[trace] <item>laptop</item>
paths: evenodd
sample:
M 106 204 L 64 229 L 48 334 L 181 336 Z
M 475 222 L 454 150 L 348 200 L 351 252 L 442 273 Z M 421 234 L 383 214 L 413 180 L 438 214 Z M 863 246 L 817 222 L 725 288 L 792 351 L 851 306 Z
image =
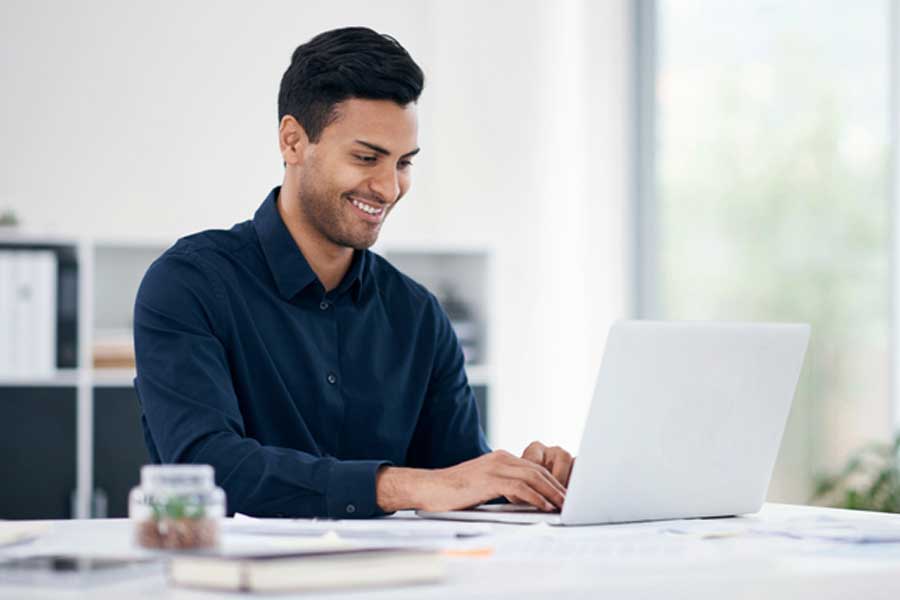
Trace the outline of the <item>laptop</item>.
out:
M 483 505 L 466 511 L 418 512 L 426 518 L 563 525 L 583 525 L 738 515 L 757 512 L 764 502 L 808 344 L 810 329 L 808 324 L 620 321 L 610 329 L 577 459 L 572 471 L 564 505 L 560 513 L 544 513 L 530 507 L 514 505 Z

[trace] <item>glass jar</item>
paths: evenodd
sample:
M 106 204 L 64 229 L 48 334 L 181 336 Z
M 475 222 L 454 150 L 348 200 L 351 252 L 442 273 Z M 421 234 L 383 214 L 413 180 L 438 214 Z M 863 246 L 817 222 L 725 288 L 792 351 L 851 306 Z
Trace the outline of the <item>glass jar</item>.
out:
M 129 501 L 129 516 L 134 525 L 136 543 L 144 548 L 159 549 L 194 549 L 216 547 L 219 542 L 219 521 L 226 515 L 225 492 L 214 484 L 214 469 L 209 465 L 146 465 L 141 468 L 141 484 L 131 490 Z

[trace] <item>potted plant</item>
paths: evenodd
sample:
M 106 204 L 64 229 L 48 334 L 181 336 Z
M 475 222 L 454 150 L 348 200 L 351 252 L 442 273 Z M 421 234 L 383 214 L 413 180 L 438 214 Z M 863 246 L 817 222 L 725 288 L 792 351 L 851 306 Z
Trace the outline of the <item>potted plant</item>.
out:
M 900 432 L 892 443 L 875 443 L 867 445 L 851 455 L 843 469 L 837 473 L 818 476 L 812 502 L 843 508 L 884 512 L 900 513 Z

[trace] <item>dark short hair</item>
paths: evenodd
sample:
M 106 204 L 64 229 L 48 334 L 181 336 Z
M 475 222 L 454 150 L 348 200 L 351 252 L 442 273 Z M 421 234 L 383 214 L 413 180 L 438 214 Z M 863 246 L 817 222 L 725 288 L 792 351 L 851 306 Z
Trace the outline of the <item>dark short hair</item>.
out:
M 349 98 L 391 100 L 402 106 L 417 101 L 424 87 L 424 74 L 406 50 L 392 37 L 364 27 L 350 27 L 324 32 L 296 48 L 281 81 L 278 100 L 279 123 L 285 115 L 292 115 L 304 129 L 311 142 L 317 142 L 323 130 L 335 117 L 335 105 Z

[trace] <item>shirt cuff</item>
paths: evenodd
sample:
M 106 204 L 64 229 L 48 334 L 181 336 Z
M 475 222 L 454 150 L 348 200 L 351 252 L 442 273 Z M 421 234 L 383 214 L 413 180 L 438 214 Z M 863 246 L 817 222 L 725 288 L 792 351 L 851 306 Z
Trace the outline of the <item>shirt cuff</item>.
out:
M 331 468 L 326 495 L 326 507 L 328 516 L 332 518 L 366 518 L 385 514 L 378 506 L 376 500 L 376 475 L 380 467 L 393 465 L 388 461 L 360 460 L 336 461 Z

